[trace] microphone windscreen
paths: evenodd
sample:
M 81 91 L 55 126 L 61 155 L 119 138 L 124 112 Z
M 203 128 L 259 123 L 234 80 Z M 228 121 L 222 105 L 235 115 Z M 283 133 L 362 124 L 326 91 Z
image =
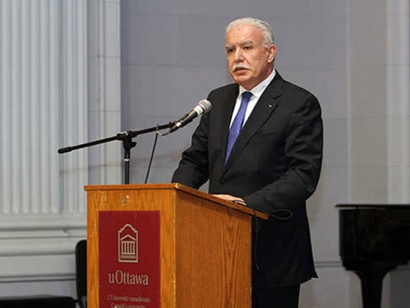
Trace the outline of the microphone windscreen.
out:
M 203 113 L 207 113 L 208 112 L 212 109 L 212 105 L 210 101 L 205 99 L 201 100 L 198 104 L 203 109 Z

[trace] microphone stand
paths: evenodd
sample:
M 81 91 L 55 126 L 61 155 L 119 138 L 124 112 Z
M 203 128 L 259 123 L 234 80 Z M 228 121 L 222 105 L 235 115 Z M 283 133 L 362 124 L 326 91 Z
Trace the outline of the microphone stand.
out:
M 149 128 L 137 131 L 124 131 L 119 133 L 114 136 L 97 140 L 91 142 L 79 144 L 74 146 L 70 146 L 58 149 L 58 153 L 61 154 L 73 151 L 81 148 L 93 146 L 99 144 L 110 142 L 116 140 L 123 140 L 124 156 L 124 173 L 125 177 L 124 180 L 124 184 L 129 184 L 129 174 L 131 153 L 131 149 L 136 146 L 136 142 L 131 139 L 139 135 L 148 133 L 156 131 L 163 129 L 171 128 L 176 122 L 170 122 L 170 123 Z

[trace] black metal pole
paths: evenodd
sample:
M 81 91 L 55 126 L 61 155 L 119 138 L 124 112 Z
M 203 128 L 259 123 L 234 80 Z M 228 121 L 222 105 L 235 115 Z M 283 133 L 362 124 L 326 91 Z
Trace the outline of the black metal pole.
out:
M 131 149 L 136 146 L 137 143 L 132 141 L 132 138 L 137 136 L 143 134 L 160 130 L 170 128 L 175 124 L 175 122 L 171 122 L 163 125 L 159 125 L 145 129 L 136 131 L 127 131 L 121 132 L 114 136 L 86 143 L 79 144 L 74 146 L 70 146 L 58 149 L 58 153 L 61 154 L 73 151 L 82 148 L 93 146 L 99 144 L 110 142 L 116 140 L 123 140 L 124 156 L 124 183 L 129 185 L 129 173 L 131 154 Z
M 136 146 L 137 143 L 132 141 L 132 137 L 130 136 L 126 137 L 128 138 L 123 139 L 124 157 L 124 184 L 129 184 L 130 182 L 130 171 L 129 173 L 130 167 L 131 149 Z

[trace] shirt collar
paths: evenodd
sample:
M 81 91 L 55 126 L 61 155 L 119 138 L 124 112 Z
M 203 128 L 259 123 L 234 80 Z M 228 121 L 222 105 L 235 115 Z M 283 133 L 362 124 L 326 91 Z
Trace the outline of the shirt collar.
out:
M 247 90 L 241 86 L 239 88 L 239 96 L 241 96 L 243 92 L 248 91 L 252 93 L 258 100 L 264 91 L 274 78 L 276 74 L 276 70 L 274 68 L 273 70 L 269 76 L 264 80 L 252 89 L 251 90 Z

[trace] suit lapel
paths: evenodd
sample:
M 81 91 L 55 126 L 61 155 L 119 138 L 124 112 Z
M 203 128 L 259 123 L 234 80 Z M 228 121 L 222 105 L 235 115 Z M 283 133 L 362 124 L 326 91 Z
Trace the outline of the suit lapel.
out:
M 220 149 L 222 149 L 222 153 L 226 153 L 227 141 L 229 132 L 229 128 L 232 114 L 234 109 L 237 97 L 239 93 L 239 86 L 237 85 L 225 92 L 224 97 L 220 100 L 223 102 L 220 114 L 220 117 L 216 123 L 221 123 L 221 126 L 216 128 L 216 130 L 220 135 L 218 147 Z M 223 156 L 219 159 L 215 162 L 217 168 L 216 169 L 221 171 L 225 169 L 224 158 Z
M 231 164 L 249 142 L 250 140 L 263 124 L 267 121 L 274 111 L 278 103 L 277 99 L 281 94 L 282 84 L 283 80 L 277 72 L 276 75 L 272 82 L 268 86 L 263 93 L 241 131 L 234 145 L 230 156 L 228 160 L 226 166 L 227 170 Z M 225 143 L 224 148 L 226 151 L 226 146 L 227 132 L 224 141 Z M 228 119 L 228 130 L 229 128 L 229 123 L 230 119 Z M 232 109 L 230 114 L 232 114 Z
M 221 139 L 221 143 L 222 141 L 221 147 L 225 149 L 226 151 L 226 147 L 229 129 L 231 118 L 235 105 L 237 97 L 239 93 L 239 86 L 235 86 L 237 87 L 233 87 L 230 91 L 226 93 L 226 97 L 223 99 L 224 103 L 221 116 L 222 118 L 223 127 L 221 133 L 223 133 L 223 137 Z

